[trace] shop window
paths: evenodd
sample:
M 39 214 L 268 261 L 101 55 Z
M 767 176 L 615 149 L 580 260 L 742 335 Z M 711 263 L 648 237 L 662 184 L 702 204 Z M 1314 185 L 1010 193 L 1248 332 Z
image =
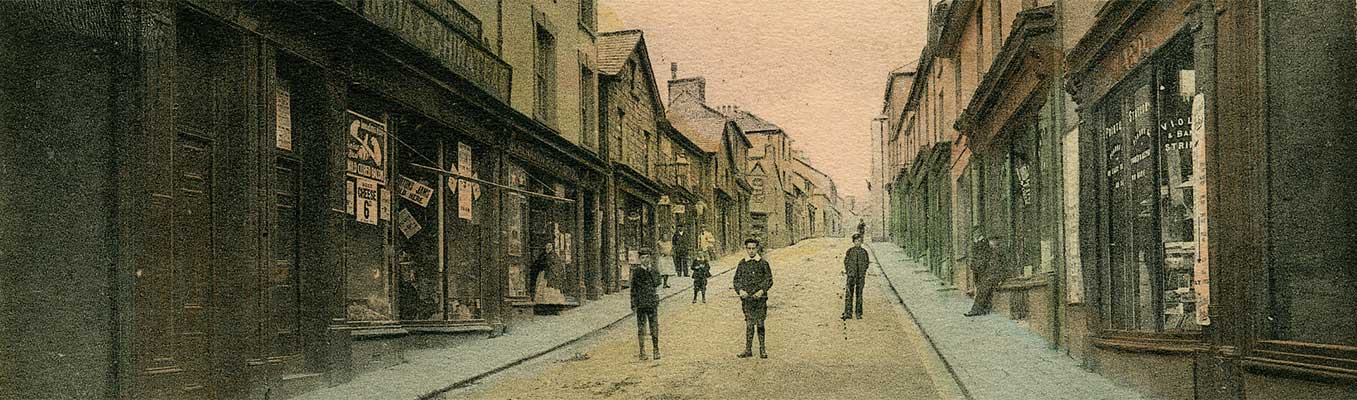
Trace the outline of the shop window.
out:
M 347 149 L 345 186 L 347 195 L 346 212 L 354 217 L 347 222 L 346 271 L 346 319 L 354 322 L 395 320 L 395 312 L 391 300 L 391 282 L 389 278 L 386 251 L 390 239 L 388 234 L 391 227 L 389 209 L 378 205 L 388 204 L 390 188 L 387 172 L 389 153 L 386 117 L 381 111 L 361 110 L 362 114 L 351 111 L 348 115 Z M 368 115 L 375 115 L 382 120 L 374 119 Z
M 1107 200 L 1099 215 L 1106 228 L 1103 235 L 1107 290 L 1104 294 L 1108 329 L 1147 332 L 1178 332 L 1199 330 L 1195 315 L 1195 297 L 1192 281 L 1197 249 L 1205 245 L 1196 239 L 1196 222 L 1205 211 L 1194 206 L 1194 185 L 1200 181 L 1200 165 L 1194 164 L 1191 128 L 1191 101 L 1196 92 L 1191 42 L 1184 40 L 1169 46 L 1132 74 L 1104 98 L 1096 110 L 1095 120 L 1103 165 L 1101 189 Z

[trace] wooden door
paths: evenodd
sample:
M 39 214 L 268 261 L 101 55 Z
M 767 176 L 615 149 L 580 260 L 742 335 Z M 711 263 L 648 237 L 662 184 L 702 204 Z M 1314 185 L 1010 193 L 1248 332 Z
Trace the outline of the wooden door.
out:
M 273 179 L 273 204 L 274 214 L 272 232 L 272 259 L 267 264 L 270 269 L 263 275 L 263 296 L 264 304 L 261 324 L 264 328 L 263 337 L 266 355 L 270 364 L 282 364 L 285 373 L 298 373 L 302 367 L 302 348 L 300 332 L 300 292 L 298 283 L 300 210 L 299 206 L 300 162 L 294 158 L 280 155 L 276 160 Z

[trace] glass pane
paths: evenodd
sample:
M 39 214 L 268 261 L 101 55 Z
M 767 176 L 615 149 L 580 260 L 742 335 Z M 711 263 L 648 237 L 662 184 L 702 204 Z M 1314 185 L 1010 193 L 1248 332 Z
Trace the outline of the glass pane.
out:
M 433 167 L 447 163 L 438 161 L 447 158 L 441 155 L 438 140 L 429 138 L 428 132 L 415 132 L 403 135 L 397 149 L 399 165 L 392 205 L 397 247 L 396 262 L 397 295 L 400 319 L 405 320 L 419 320 L 442 319 L 443 304 L 442 281 L 442 264 L 439 259 L 439 206 L 443 204 L 445 191 L 438 190 L 441 174 L 415 165 Z
M 346 189 L 353 186 L 351 200 L 346 208 L 353 216 L 346 230 L 348 241 L 346 252 L 347 318 L 351 321 L 389 321 L 395 318 L 391 297 L 391 284 L 387 254 L 390 224 L 389 205 L 383 198 L 389 199 L 390 190 L 387 158 L 394 153 L 389 152 L 386 125 L 351 112 L 348 119 L 355 128 L 348 138 Z
M 494 199 L 498 189 L 472 181 L 454 179 L 445 181 L 443 190 L 445 213 L 444 237 L 446 242 L 445 285 L 447 318 L 451 320 L 481 319 L 480 284 L 483 272 L 480 265 L 491 265 L 491 253 L 482 250 L 484 236 L 495 232 L 493 224 L 486 221 L 486 217 L 492 211 Z M 446 163 L 450 168 L 472 177 L 491 176 L 496 161 L 484 148 L 467 143 L 445 142 Z
M 1159 71 L 1157 129 L 1161 152 L 1159 159 L 1159 222 L 1163 248 L 1163 277 L 1162 310 L 1165 331 L 1200 330 L 1196 322 L 1196 297 L 1191 288 L 1198 245 L 1195 230 L 1198 211 L 1194 206 L 1194 186 L 1201 177 L 1194 169 L 1193 144 L 1202 138 L 1193 138 L 1192 119 L 1192 99 L 1196 92 L 1195 77 L 1190 41 L 1180 45 Z

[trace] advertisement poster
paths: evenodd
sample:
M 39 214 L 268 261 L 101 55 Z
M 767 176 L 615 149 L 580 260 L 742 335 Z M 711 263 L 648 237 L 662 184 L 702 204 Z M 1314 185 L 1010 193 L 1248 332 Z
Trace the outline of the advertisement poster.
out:
M 523 225 L 522 216 L 522 196 L 515 193 L 509 193 L 505 198 L 504 211 L 507 228 L 507 250 L 509 255 L 516 256 L 521 256 L 523 253 L 522 230 Z
M 462 142 L 458 142 L 457 149 L 457 167 L 456 172 L 464 176 L 470 176 L 472 168 L 472 155 L 470 146 Z
M 348 129 L 348 135 L 346 172 L 351 175 L 382 182 L 386 182 L 385 168 L 386 128 L 384 124 L 372 119 L 350 111 L 349 115 L 351 120 Z
M 1192 101 L 1192 122 L 1191 130 L 1193 153 L 1193 177 L 1194 181 L 1193 194 L 1193 205 L 1196 246 L 1196 254 L 1192 285 L 1195 298 L 1196 322 L 1200 325 L 1210 325 L 1210 317 L 1208 313 L 1210 302 L 1210 288 L 1208 246 L 1209 240 L 1207 214 L 1208 209 L 1206 179 L 1207 173 L 1205 161 L 1207 154 L 1204 141 L 1205 137 L 1205 97 L 1200 93 L 1195 95 Z
M 406 209 L 402 209 L 398 214 L 397 219 L 397 225 L 406 238 L 410 238 L 419 232 L 422 228 L 410 212 Z
M 352 180 L 345 180 L 346 196 L 346 203 L 345 212 L 350 215 L 354 215 L 355 211 L 355 182 Z
M 414 203 L 422 207 L 427 207 L 430 200 L 434 192 L 433 188 L 423 183 L 409 178 L 401 174 L 398 186 L 398 192 L 401 197 Z
M 512 264 L 508 270 L 508 296 L 513 297 L 527 297 L 526 286 L 526 273 L 522 264 Z
M 457 180 L 458 187 L 457 192 L 458 214 L 459 218 L 466 220 L 471 220 L 473 215 L 472 213 L 473 197 L 475 189 L 473 188 L 474 184 L 470 181 L 464 180 Z
M 275 114 L 276 130 L 276 140 L 275 144 L 277 148 L 288 151 L 292 151 L 292 131 L 291 118 L 290 95 L 285 84 L 280 83 L 277 87 L 275 94 L 276 106 Z
M 391 220 L 391 216 L 392 196 L 390 191 L 385 188 L 380 189 L 379 218 L 382 220 Z
M 359 222 L 376 225 L 379 217 L 379 193 L 378 182 L 374 180 L 362 178 L 357 178 L 355 185 L 355 217 Z

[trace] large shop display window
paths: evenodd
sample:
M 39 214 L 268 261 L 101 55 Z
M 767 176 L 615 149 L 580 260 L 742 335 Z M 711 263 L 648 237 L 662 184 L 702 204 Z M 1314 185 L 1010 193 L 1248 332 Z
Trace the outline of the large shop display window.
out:
M 1200 295 L 1193 288 L 1194 269 L 1199 265 L 1198 249 L 1205 250 L 1204 218 L 1205 212 L 1204 198 L 1197 198 L 1204 173 L 1200 151 L 1202 131 L 1192 129 L 1193 103 L 1196 90 L 1191 41 L 1184 39 L 1170 44 L 1132 73 L 1103 99 L 1094 112 L 1103 164 L 1101 190 L 1106 200 L 1100 216 L 1106 228 L 1104 234 L 1107 290 L 1104 294 L 1107 329 L 1147 332 L 1180 332 L 1201 330 L 1196 314 Z
M 350 111 L 346 135 L 349 143 L 345 177 L 347 222 L 346 267 L 347 319 L 352 322 L 427 321 L 464 321 L 481 319 L 480 286 L 482 270 L 477 266 L 486 264 L 485 252 L 479 250 L 484 242 L 484 217 L 493 206 L 483 191 L 492 190 L 476 182 L 480 173 L 494 167 L 494 158 L 482 156 L 486 150 L 467 142 L 455 140 L 453 134 L 421 122 L 378 111 Z M 407 129 L 398 135 L 397 124 Z

